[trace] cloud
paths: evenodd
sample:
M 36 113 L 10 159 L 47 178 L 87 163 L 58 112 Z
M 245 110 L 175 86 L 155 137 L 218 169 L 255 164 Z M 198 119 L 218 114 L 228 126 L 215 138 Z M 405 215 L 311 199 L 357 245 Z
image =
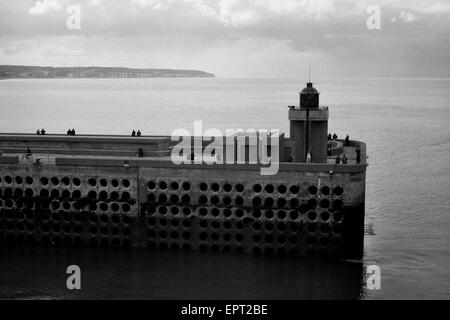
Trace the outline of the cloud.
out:
M 41 1 L 37 1 L 34 6 L 30 7 L 28 11 L 29 15 L 39 15 L 52 11 L 60 10 L 62 8 L 60 4 L 57 0 L 43 0 Z
M 391 74 L 430 73 L 449 74 L 450 64 L 447 52 L 450 41 L 450 5 L 447 0 L 205 0 L 42 0 L 16 1 L 0 0 L 0 50 L 3 62 L 34 61 L 33 55 L 54 65 L 69 62 L 80 65 L 95 64 L 178 67 L 204 68 L 217 74 L 262 75 L 266 73 L 281 76 L 290 72 L 291 66 L 318 61 L 313 57 L 320 57 L 324 67 L 314 70 L 332 73 L 344 72 L 353 74 L 359 71 L 378 75 Z M 65 8 L 70 4 L 79 2 L 82 10 L 82 28 L 75 33 L 66 28 L 67 14 Z M 375 31 L 367 30 L 366 23 L 368 5 L 378 5 L 381 10 L 382 29 Z M 43 20 L 31 16 L 50 12 Z M 34 41 L 39 41 L 39 46 L 28 45 Z M 59 54 L 52 55 L 52 50 Z

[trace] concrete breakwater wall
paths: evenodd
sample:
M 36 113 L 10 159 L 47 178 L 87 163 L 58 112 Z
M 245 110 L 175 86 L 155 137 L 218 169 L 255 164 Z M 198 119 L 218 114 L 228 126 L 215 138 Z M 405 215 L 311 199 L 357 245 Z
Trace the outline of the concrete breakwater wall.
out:
M 94 158 L 84 157 L 56 158 L 54 163 L 27 163 L 6 155 L 0 163 L 0 240 L 8 242 L 40 242 L 55 244 L 102 246 L 148 247 L 153 249 L 240 251 L 258 254 L 285 254 L 358 258 L 362 256 L 364 221 L 365 165 L 281 164 L 279 173 L 275 176 L 260 176 L 258 165 L 192 165 L 176 166 L 168 160 L 156 160 L 112 157 Z

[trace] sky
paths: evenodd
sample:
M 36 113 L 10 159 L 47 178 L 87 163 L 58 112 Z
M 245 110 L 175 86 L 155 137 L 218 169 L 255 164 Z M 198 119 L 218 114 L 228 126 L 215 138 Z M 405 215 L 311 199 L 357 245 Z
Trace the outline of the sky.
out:
M 144 68 L 196 69 L 214 73 L 219 77 L 240 78 L 289 78 L 306 75 L 310 64 L 314 76 L 345 77 L 450 77 L 450 0 L 200 0 L 0 0 L 0 64 L 55 66 L 114 66 Z M 80 9 L 78 17 L 73 9 L 74 5 Z M 371 5 L 379 8 L 379 20 L 376 12 Z

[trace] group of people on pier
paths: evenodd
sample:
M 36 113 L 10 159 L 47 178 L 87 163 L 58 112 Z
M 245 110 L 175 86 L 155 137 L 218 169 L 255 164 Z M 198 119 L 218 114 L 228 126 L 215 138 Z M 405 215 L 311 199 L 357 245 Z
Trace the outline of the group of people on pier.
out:
M 69 129 L 67 132 L 67 135 L 74 136 L 76 135 L 75 130 L 76 129 L 71 128 L 73 129 Z
M 136 136 L 139 137 L 142 135 L 141 131 L 138 129 L 136 132 L 133 128 L 132 134 L 131 132 L 131 136 L 136 137 Z

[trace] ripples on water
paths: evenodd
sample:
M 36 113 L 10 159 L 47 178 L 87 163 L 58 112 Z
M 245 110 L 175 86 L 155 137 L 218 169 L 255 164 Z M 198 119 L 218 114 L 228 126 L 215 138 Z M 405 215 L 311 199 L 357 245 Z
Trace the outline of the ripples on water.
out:
M 266 298 L 279 299 L 320 298 L 450 298 L 450 196 L 450 79 L 318 79 L 314 85 L 321 91 L 321 104 L 330 106 L 329 131 L 367 142 L 370 164 L 367 172 L 365 256 L 362 262 L 331 262 L 217 254 L 109 250 L 26 247 L 2 248 L 0 256 L 0 298 L 173 298 L 177 299 L 202 298 Z M 159 79 L 103 79 L 99 80 L 9 80 L 0 82 L 0 132 L 34 132 L 43 126 L 49 132 L 64 132 L 73 127 L 80 133 L 127 134 L 135 127 L 147 134 L 168 134 L 180 127 L 192 130 L 194 120 L 203 120 L 204 128 L 279 128 L 288 133 L 287 106 L 298 103 L 297 93 L 304 85 L 302 80 Z M 65 290 L 65 269 L 68 264 L 80 264 L 83 272 L 83 291 L 74 294 Z M 378 264 L 382 273 L 382 289 L 378 291 L 363 290 L 363 267 Z

